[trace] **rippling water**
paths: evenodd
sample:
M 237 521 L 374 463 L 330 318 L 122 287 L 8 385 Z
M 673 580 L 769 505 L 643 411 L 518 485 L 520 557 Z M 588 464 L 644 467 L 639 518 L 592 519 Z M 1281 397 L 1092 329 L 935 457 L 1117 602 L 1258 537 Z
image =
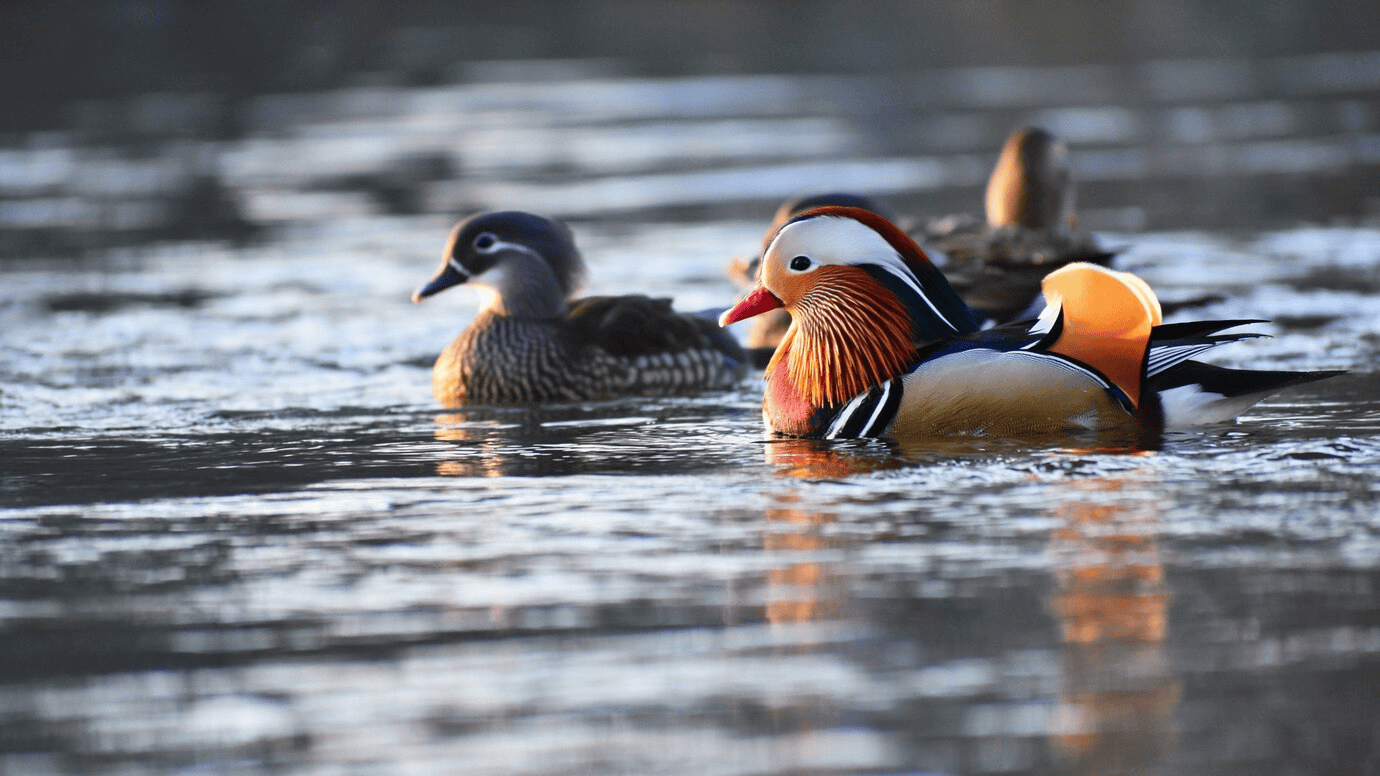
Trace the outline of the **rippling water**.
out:
M 520 205 L 574 216 L 596 291 L 674 295 L 683 310 L 727 305 L 737 293 L 722 271 L 730 256 L 754 250 L 775 198 L 818 180 L 885 193 L 978 185 L 990 164 L 988 147 L 837 161 L 844 148 L 866 147 L 850 124 L 813 102 L 824 85 L 848 93 L 861 83 L 782 78 L 648 80 L 592 77 L 572 82 L 339 93 L 258 100 L 249 137 L 204 151 L 261 236 L 248 242 L 161 241 L 84 259 L 0 263 L 0 771 L 19 773 L 853 774 L 858 773 L 1365 773 L 1380 764 L 1380 522 L 1380 230 L 1365 226 L 1103 234 L 1168 300 L 1221 295 L 1180 317 L 1269 318 L 1265 338 L 1221 349 L 1220 363 L 1267 368 L 1342 368 L 1351 374 L 1277 395 L 1230 425 L 1136 440 L 1090 437 L 905 449 L 877 442 L 830 445 L 762 440 L 758 383 L 695 398 L 441 412 L 430 400 L 430 361 L 472 315 L 477 301 L 462 290 L 414 307 L 407 296 L 432 270 L 454 211 L 473 204 Z M 51 138 L 0 158 L 11 177 L 6 223 L 37 231 L 85 213 L 93 230 L 164 212 L 123 205 L 169 181 L 137 163 Z M 1049 109 L 1043 116 L 1129 143 L 1153 112 Z M 1359 123 L 1347 142 L 1317 136 L 1289 146 L 1373 165 L 1375 126 Z M 1083 153 L 1089 180 L 1151 176 L 1148 152 Z M 984 83 L 997 104 L 1050 76 L 1002 70 L 916 84 Z M 1287 69 L 1325 94 L 1364 79 L 1366 56 L 1341 69 Z M 1251 146 L 1230 138 L 1193 152 L 1250 181 Z M 1006 118 L 955 111 L 935 125 L 999 140 Z M 92 162 L 111 196 L 59 191 L 64 166 Z M 380 177 L 401 159 L 424 159 L 452 147 L 464 170 L 423 164 L 390 189 Z M 1174 125 L 1195 138 L 1230 110 L 1178 108 Z M 1203 63 L 1160 84 L 1214 83 Z M 1145 219 L 1083 202 L 1104 225 Z M 1299 128 L 1284 104 L 1271 114 L 1282 137 Z M 389 209 L 390 191 L 420 206 Z

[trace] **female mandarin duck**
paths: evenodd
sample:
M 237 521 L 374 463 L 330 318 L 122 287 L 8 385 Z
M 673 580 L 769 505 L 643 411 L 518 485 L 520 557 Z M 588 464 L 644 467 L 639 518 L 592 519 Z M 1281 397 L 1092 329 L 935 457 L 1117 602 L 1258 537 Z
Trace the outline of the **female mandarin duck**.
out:
M 1044 278 L 1047 306 L 1040 319 L 979 330 L 979 320 L 913 239 L 886 219 L 866 209 L 830 206 L 809 211 L 787 222 L 772 238 L 762 258 L 759 285 L 720 319 L 723 326 L 782 306 L 791 313 L 791 325 L 765 372 L 764 419 L 770 430 L 786 436 L 836 438 L 873 437 L 911 438 L 950 434 L 1012 435 L 1070 430 L 1181 426 L 1229 420 L 1273 390 L 1337 374 L 1232 370 L 1189 361 L 1190 357 L 1217 345 L 1258 335 L 1218 333 L 1249 321 L 1210 321 L 1163 325 L 1158 301 L 1142 279 L 1087 263 L 1070 264 Z
M 745 356 L 734 339 L 708 319 L 672 311 L 670 300 L 635 295 L 570 298 L 584 276 L 584 264 L 565 225 L 527 212 L 482 212 L 460 222 L 451 233 L 440 271 L 413 295 L 414 303 L 462 282 L 485 290 L 488 297 L 474 321 L 449 345 L 434 364 L 433 395 L 442 405 L 504 404 L 605 399 L 633 395 L 674 395 L 732 387 L 745 373 Z
M 1110 263 L 1115 253 L 1102 250 L 1091 235 L 1076 231 L 1075 184 L 1066 146 L 1058 137 L 1038 127 L 1020 127 L 1009 135 L 988 181 L 986 192 L 986 222 L 969 215 L 945 216 L 909 230 L 920 242 L 935 249 L 947 279 L 966 303 L 990 322 L 1005 322 L 1029 312 L 1040 297 L 1041 279 L 1049 272 L 1071 262 Z M 831 192 L 792 198 L 779 205 L 764 239 L 764 245 L 785 222 L 809 209 L 826 206 L 861 207 L 893 220 L 887 210 L 873 199 L 853 193 Z M 783 310 L 763 315 L 750 328 L 745 338 L 750 349 L 775 348 L 790 322 Z M 750 283 L 755 280 L 758 259 L 733 263 L 729 273 Z

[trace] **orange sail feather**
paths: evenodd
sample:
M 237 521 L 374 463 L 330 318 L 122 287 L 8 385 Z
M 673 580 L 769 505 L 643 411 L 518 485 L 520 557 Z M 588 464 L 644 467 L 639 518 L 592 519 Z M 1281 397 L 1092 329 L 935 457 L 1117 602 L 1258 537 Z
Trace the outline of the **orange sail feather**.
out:
M 1125 392 L 1135 407 L 1139 405 L 1144 374 L 1145 358 L 1152 328 L 1162 322 L 1161 306 L 1148 284 L 1137 276 L 1086 263 L 1073 263 L 1049 274 L 1041 284 L 1049 307 L 1060 306 L 1063 316 L 1063 329 L 1050 351 L 1072 358 L 1097 370 Z

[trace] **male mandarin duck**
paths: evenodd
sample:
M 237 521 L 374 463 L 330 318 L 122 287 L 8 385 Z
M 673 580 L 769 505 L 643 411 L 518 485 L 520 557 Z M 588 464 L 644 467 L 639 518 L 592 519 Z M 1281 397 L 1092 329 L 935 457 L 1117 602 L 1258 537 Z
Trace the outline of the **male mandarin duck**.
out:
M 907 229 L 919 241 L 935 250 L 947 279 L 965 303 L 991 322 L 1005 322 L 1030 310 L 1040 297 L 1041 279 L 1049 272 L 1073 261 L 1108 265 L 1115 254 L 1101 249 L 1091 235 L 1076 231 L 1075 186 L 1066 145 L 1050 132 L 1034 127 L 1021 127 L 1010 134 L 987 183 L 985 222 L 970 215 L 947 216 Z M 880 203 L 868 197 L 843 191 L 792 197 L 779 206 L 764 238 L 764 245 L 786 221 L 810 209 L 826 206 L 860 207 L 896 221 Z M 750 327 L 745 340 L 751 349 L 772 349 L 779 342 L 790 320 L 784 311 L 766 313 Z M 758 259 L 731 264 L 730 273 L 750 283 L 755 279 Z
M 1049 305 L 1038 319 L 986 329 L 913 239 L 885 218 L 860 208 L 830 206 L 808 211 L 782 225 L 764 252 L 758 286 L 719 319 L 723 326 L 781 307 L 791 312 L 792 324 L 765 370 L 764 419 L 770 430 L 785 436 L 835 438 L 876 437 L 913 438 L 952 434 L 1011 435 L 1061 431 L 1176 427 L 1229 420 L 1273 390 L 1338 374 L 1334 372 L 1270 372 L 1226 369 L 1187 360 L 1211 347 L 1259 335 L 1219 333 L 1250 321 L 1240 320 L 1163 324 L 1157 297 L 1139 277 L 1087 263 L 1072 263 L 1048 275 L 1042 286 Z
M 413 294 L 414 303 L 462 282 L 485 290 L 487 298 L 474 321 L 445 349 L 433 367 L 433 392 L 437 402 L 450 407 L 472 404 L 514 404 L 605 399 L 632 395 L 665 396 L 732 387 L 746 372 L 745 356 L 735 339 L 706 318 L 674 311 L 669 300 L 636 295 L 571 298 L 584 276 L 584 265 L 569 229 L 563 224 L 527 212 L 482 212 L 461 221 L 451 233 L 438 274 Z

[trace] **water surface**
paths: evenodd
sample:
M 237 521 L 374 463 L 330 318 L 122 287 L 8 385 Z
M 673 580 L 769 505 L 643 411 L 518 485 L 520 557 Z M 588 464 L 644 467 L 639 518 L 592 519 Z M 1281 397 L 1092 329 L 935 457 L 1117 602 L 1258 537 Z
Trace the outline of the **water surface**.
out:
M 441 411 L 429 398 L 430 362 L 473 313 L 478 300 L 461 289 L 413 307 L 407 296 L 433 270 L 453 214 L 473 205 L 532 207 L 571 217 L 591 265 L 591 291 L 673 294 L 682 310 L 727 306 L 735 297 L 723 265 L 755 248 L 776 198 L 819 181 L 967 209 L 1025 92 L 1002 84 L 1049 83 L 1049 71 L 946 72 L 916 84 L 982 83 L 990 105 L 940 103 L 930 127 L 949 147 L 920 153 L 887 145 L 834 104 L 864 81 L 787 77 L 646 79 L 593 72 L 576 78 L 274 96 L 253 100 L 244 137 L 124 159 L 120 150 L 47 135 L 5 155 L 11 247 L 0 279 L 0 771 L 19 773 L 472 773 L 477 774 L 1366 773 L 1380 764 L 1380 539 L 1376 519 L 1380 490 L 1380 230 L 1365 224 L 1135 231 L 1165 213 L 1135 194 L 1172 191 L 1207 158 L 1241 190 L 1268 188 L 1259 145 L 1293 137 L 1283 158 L 1319 174 L 1375 162 L 1373 119 L 1337 108 L 1351 135 L 1294 121 L 1308 106 L 1180 105 L 1091 109 L 1050 102 L 1042 114 L 1075 140 L 1091 191 L 1115 184 L 1116 197 L 1083 201 L 1123 268 L 1141 272 L 1167 300 L 1216 297 L 1178 317 L 1267 318 L 1259 338 L 1214 353 L 1221 364 L 1281 369 L 1349 369 L 1351 374 L 1277 395 L 1232 424 L 1136 440 L 1084 437 L 921 446 L 764 441 L 757 381 L 704 397 Z M 160 232 L 184 168 L 159 161 L 190 156 L 205 162 L 239 207 L 219 224 L 253 229 L 176 240 Z M 1194 148 L 1171 176 L 1137 137 L 1168 114 Z M 1355 85 L 1320 67 L 1302 71 L 1325 102 Z M 1220 121 L 1247 109 L 1277 117 L 1248 131 L 1222 133 Z M 102 232 L 116 250 L 74 251 L 68 237 Z M 1092 84 L 1121 70 L 1078 71 Z

